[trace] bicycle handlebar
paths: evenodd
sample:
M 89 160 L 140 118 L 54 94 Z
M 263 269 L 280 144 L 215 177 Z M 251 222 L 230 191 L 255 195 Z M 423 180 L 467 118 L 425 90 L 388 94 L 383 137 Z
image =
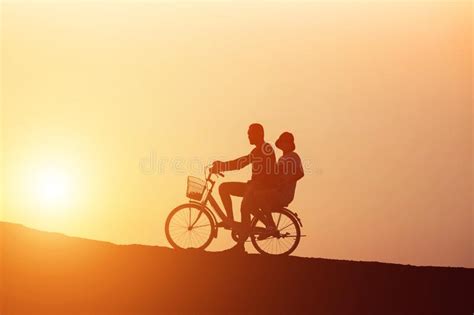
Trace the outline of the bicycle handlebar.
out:
M 207 175 L 208 180 L 212 174 L 214 174 L 221 177 L 225 177 L 225 175 L 221 172 L 213 172 L 211 171 L 212 165 L 208 165 L 206 168 L 209 172 L 208 177 Z

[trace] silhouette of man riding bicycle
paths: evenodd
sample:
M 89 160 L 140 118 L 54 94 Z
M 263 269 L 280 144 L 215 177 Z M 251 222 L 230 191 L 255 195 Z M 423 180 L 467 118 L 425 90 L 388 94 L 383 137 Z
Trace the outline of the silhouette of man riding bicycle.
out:
M 166 236 L 171 245 L 177 249 L 186 249 L 191 248 L 204 249 L 211 243 L 212 239 L 217 237 L 218 228 L 224 228 L 232 231 L 232 237 L 238 243 L 227 251 L 245 253 L 245 243 L 249 237 L 256 250 L 262 254 L 277 255 L 290 255 L 297 247 L 301 237 L 301 221 L 295 213 L 286 208 L 294 198 L 296 182 L 304 176 L 301 160 L 295 151 L 294 136 L 290 133 L 284 132 L 276 142 L 277 148 L 281 149 L 283 153 L 277 163 L 272 146 L 265 142 L 263 125 L 257 124 L 251 124 L 248 130 L 249 143 L 256 146 L 249 154 L 228 162 L 216 161 L 210 167 L 205 170 L 207 180 L 203 181 L 195 177 L 188 177 L 187 196 L 191 201 L 172 210 L 167 219 L 165 227 Z M 252 168 L 252 178 L 247 182 L 224 182 L 219 187 L 219 191 L 226 214 L 221 209 L 212 194 L 217 178 L 224 176 L 223 172 L 242 169 L 250 164 Z M 241 210 L 241 224 L 234 221 L 233 210 L 231 196 L 242 197 Z M 217 217 L 221 219 L 219 223 Z

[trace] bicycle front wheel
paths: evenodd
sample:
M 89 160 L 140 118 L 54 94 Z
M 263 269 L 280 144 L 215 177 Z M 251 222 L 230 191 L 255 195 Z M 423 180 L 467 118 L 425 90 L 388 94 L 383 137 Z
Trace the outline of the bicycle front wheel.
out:
M 184 204 L 172 210 L 166 221 L 165 228 L 165 233 L 168 241 L 174 249 L 197 249 L 204 250 L 211 242 L 214 235 L 215 224 L 209 212 L 198 205 L 190 204 Z
M 271 215 L 276 227 L 270 234 L 268 231 L 267 226 L 268 222 L 262 222 L 263 218 L 255 217 L 252 223 L 250 236 L 252 244 L 258 252 L 265 255 L 280 256 L 284 256 L 289 255 L 296 249 L 299 244 L 301 236 L 301 231 L 299 223 L 293 214 L 289 211 L 285 209 L 271 211 Z

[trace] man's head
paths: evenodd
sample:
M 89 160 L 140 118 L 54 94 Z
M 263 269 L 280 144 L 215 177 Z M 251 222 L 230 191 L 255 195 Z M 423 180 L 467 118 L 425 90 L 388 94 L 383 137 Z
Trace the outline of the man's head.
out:
M 257 123 L 254 123 L 249 126 L 248 132 L 248 136 L 250 144 L 255 145 L 256 145 L 260 144 L 264 142 L 264 130 L 262 125 Z
M 289 132 L 283 132 L 278 139 L 275 144 L 277 148 L 281 149 L 284 152 L 291 152 L 295 150 L 294 135 Z

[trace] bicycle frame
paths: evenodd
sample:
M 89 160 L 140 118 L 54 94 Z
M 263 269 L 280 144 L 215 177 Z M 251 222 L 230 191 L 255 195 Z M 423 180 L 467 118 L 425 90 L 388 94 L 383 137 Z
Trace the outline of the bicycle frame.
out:
M 209 209 L 206 204 L 209 203 L 211 207 L 217 214 L 221 220 L 225 220 L 227 217 L 220 207 L 216 200 L 215 199 L 212 194 L 213 189 L 216 183 L 216 181 L 212 179 L 212 174 L 210 171 L 205 181 L 211 184 L 207 191 L 204 198 L 199 202 L 198 203 L 202 205 L 204 208 Z
M 198 205 L 205 211 L 209 212 L 217 225 L 217 218 L 215 212 L 221 220 L 225 220 L 227 217 L 220 207 L 219 205 L 212 195 L 213 189 L 216 183 L 216 181 L 212 179 L 212 174 L 210 171 L 206 178 L 206 187 L 209 182 L 211 187 L 207 187 L 207 191 L 204 198 L 200 201 L 190 200 L 190 204 L 194 204 Z M 199 214 L 191 225 L 192 228 L 199 220 L 203 212 L 200 212 Z M 215 227 L 213 233 L 215 238 L 217 238 L 217 232 L 219 228 Z M 208 202 L 212 208 L 207 207 Z
M 215 212 L 221 220 L 226 220 L 227 218 L 226 214 L 224 213 L 212 194 L 214 187 L 216 183 L 216 180 L 212 179 L 213 172 L 212 174 L 210 171 L 206 178 L 206 183 L 210 183 L 210 187 L 207 188 L 207 191 L 204 197 L 201 201 L 195 201 L 191 200 L 190 203 L 197 204 L 210 213 L 215 221 L 218 224 L 216 216 L 214 213 Z M 300 219 L 297 214 L 288 209 L 282 208 L 286 211 L 292 214 L 297 220 L 300 226 L 302 227 L 302 223 Z M 254 219 L 262 219 L 260 211 L 256 213 L 252 213 Z M 195 220 L 191 226 L 192 227 L 197 223 L 203 213 L 200 213 Z M 217 232 L 218 228 L 216 226 L 214 233 L 214 237 L 217 237 Z M 209 203 L 210 204 L 210 208 L 206 205 Z M 222 174 L 219 175 L 223 176 Z

